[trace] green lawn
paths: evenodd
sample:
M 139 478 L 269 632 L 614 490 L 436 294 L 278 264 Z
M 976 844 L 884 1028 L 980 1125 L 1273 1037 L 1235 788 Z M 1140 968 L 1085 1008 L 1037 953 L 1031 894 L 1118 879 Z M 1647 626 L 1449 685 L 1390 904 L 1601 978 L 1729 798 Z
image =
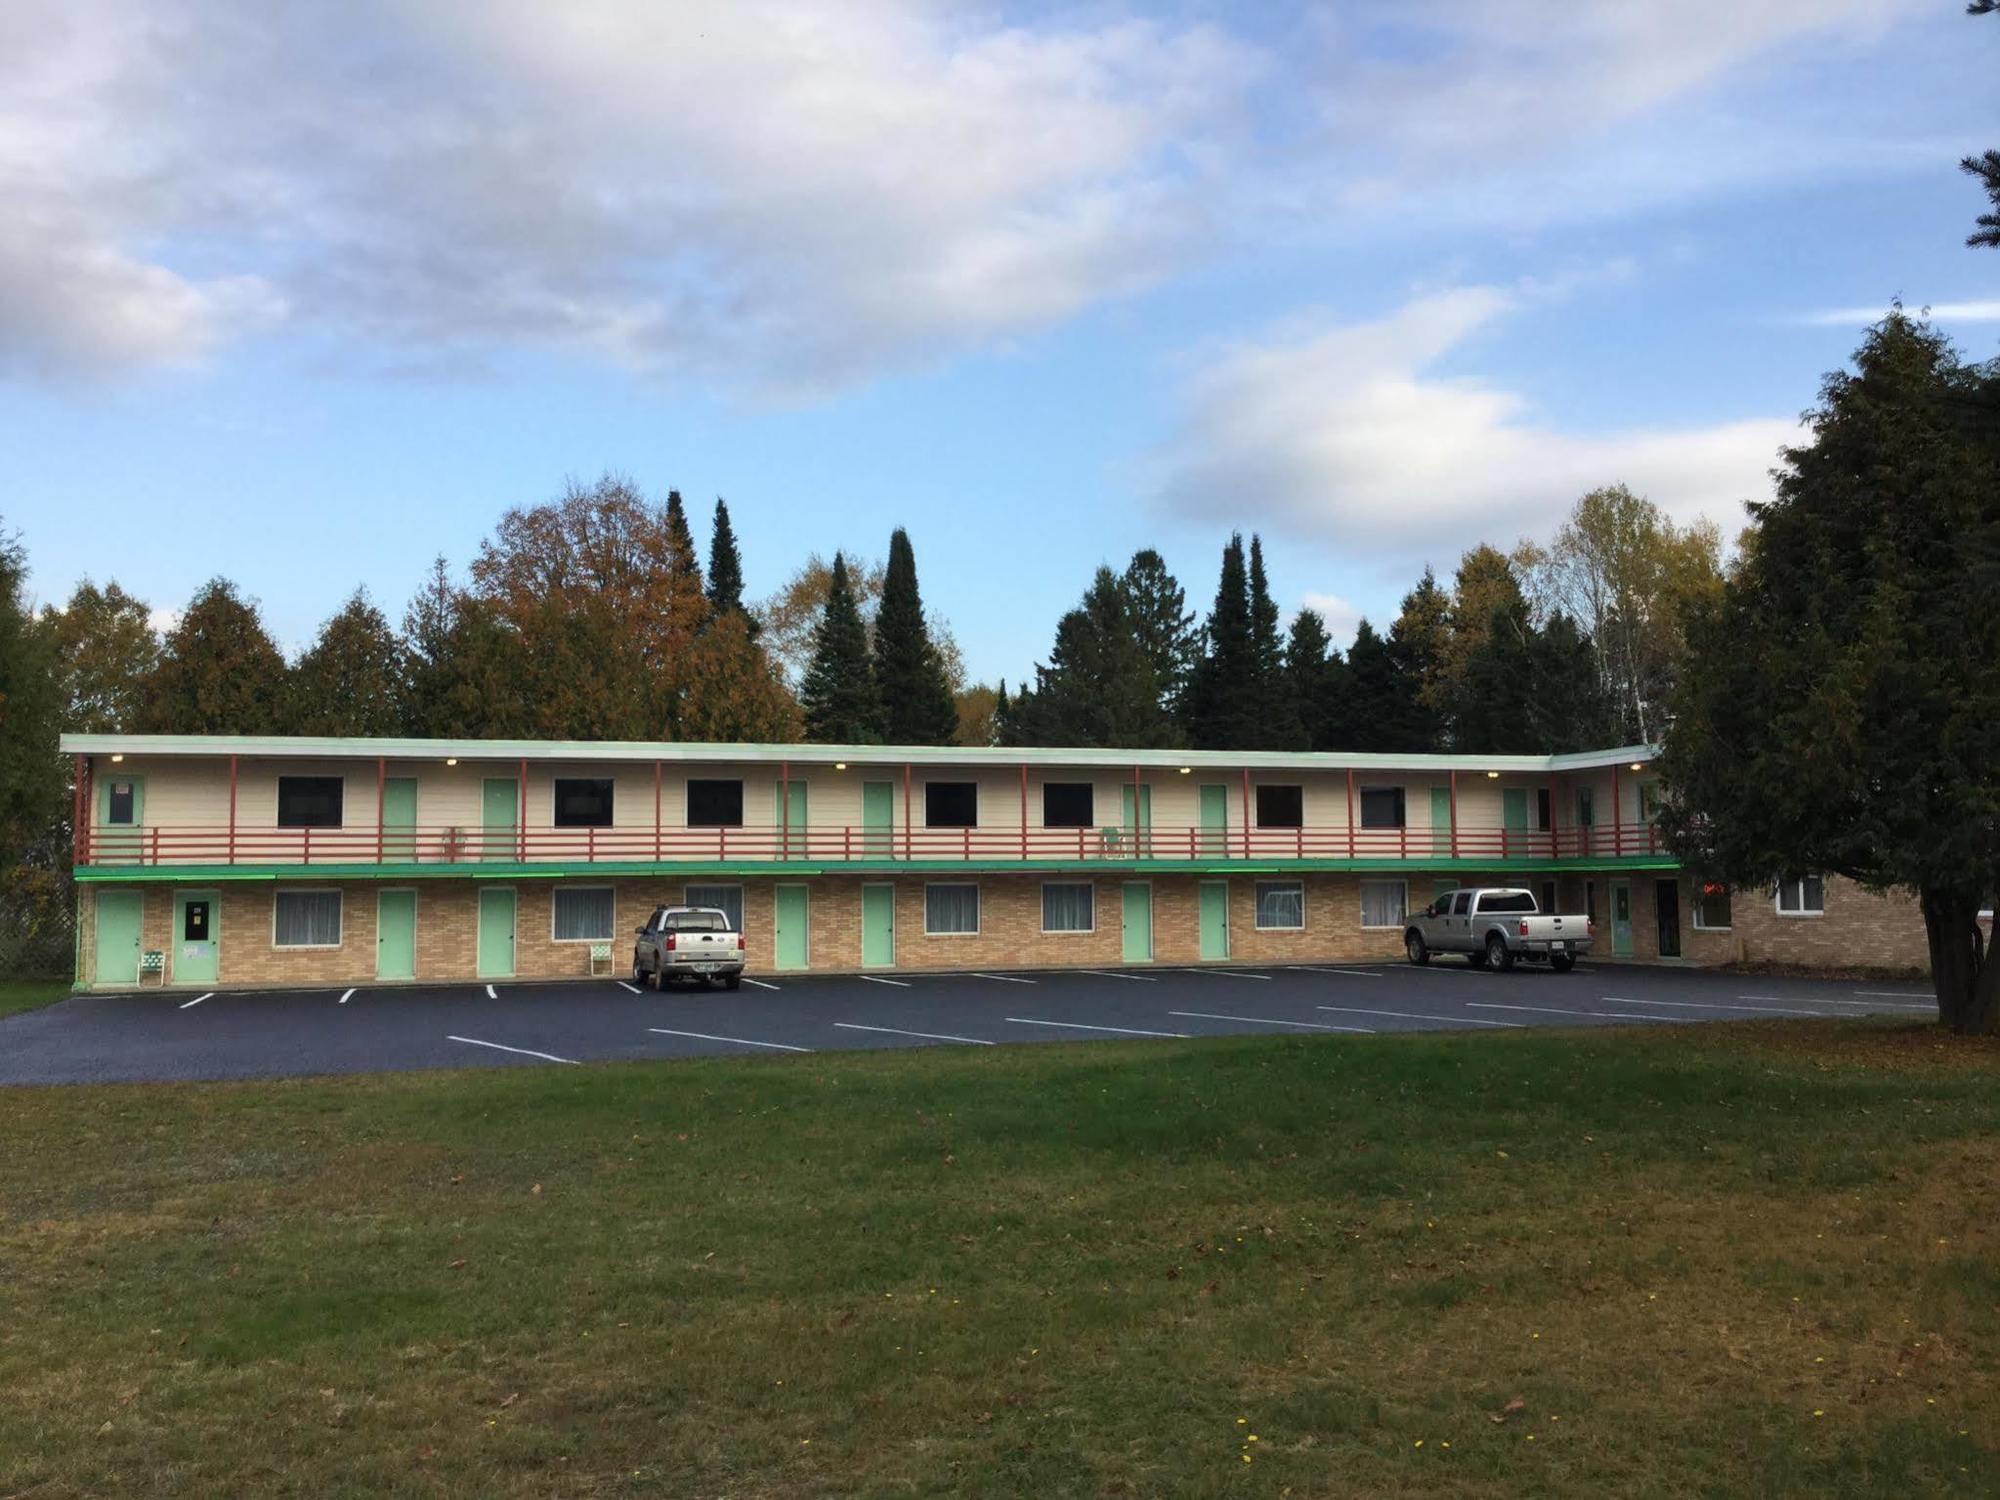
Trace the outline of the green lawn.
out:
M 1727 1028 L 1028 1047 L 217 1085 L 0 1092 L 0 1494 L 955 1495 L 1995 1495 L 2000 1484 L 2000 1049 L 1908 1027 L 1792 1022 Z
M 69 979 L 0 979 L 0 1017 L 46 1005 L 63 998 L 72 993 Z

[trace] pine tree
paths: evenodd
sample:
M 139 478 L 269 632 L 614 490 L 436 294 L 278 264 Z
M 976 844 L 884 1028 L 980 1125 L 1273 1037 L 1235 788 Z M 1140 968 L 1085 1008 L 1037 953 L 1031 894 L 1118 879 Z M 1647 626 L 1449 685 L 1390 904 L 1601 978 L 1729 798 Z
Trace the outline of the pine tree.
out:
M 287 684 L 287 728 L 290 733 L 321 736 L 386 736 L 399 731 L 407 689 L 407 652 L 364 589 L 358 589 L 342 609 L 324 624 L 316 641 L 291 668 Z
M 18 881 L 17 862 L 35 856 L 60 858 L 60 841 L 50 836 L 65 823 L 63 799 L 64 777 L 57 751 L 60 711 L 57 664 L 50 633 L 32 614 L 26 600 L 27 561 L 24 551 L 11 534 L 0 531 L 0 891 L 11 891 Z
M 1438 583 L 1428 564 L 1416 586 L 1404 597 L 1388 638 L 1414 693 L 1411 702 L 1403 706 L 1398 732 L 1427 749 L 1442 749 L 1453 744 L 1451 715 L 1456 703 L 1458 663 L 1451 632 L 1452 598 Z
M 1185 590 L 1168 570 L 1161 555 L 1151 548 L 1135 552 L 1119 581 L 1127 614 L 1134 634 L 1151 661 L 1165 712 L 1179 714 L 1201 646 L 1195 612 L 1186 608 Z
M 905 530 L 899 527 L 892 533 L 881 601 L 875 620 L 873 651 L 874 676 L 881 702 L 883 734 L 888 744 L 943 745 L 955 742 L 958 725 L 957 709 L 940 654 L 927 629 L 911 543 Z
M 1361 620 L 1347 659 L 1349 685 L 1343 719 L 1337 726 L 1340 748 L 1361 751 L 1399 752 L 1428 751 L 1431 745 L 1414 743 L 1409 711 L 1417 688 L 1390 643 L 1377 634 L 1367 619 Z
M 741 561 L 737 542 L 725 500 L 717 498 L 713 522 L 706 594 L 711 614 L 718 617 L 732 612 L 742 614 L 749 623 L 749 633 L 754 640 L 758 630 L 757 622 L 747 614 L 742 597 L 743 582 Z
M 1204 653 L 1195 670 L 1188 699 L 1187 726 L 1189 743 L 1200 749 L 1256 749 L 1261 711 L 1256 699 L 1256 662 L 1252 639 L 1250 598 L 1242 535 L 1234 533 L 1224 550 L 1216 600 L 1205 627 Z
M 453 585 L 445 560 L 441 556 L 405 613 L 403 631 L 406 654 L 400 732 L 417 737 L 448 738 L 521 738 L 534 732 L 524 701 L 519 639 L 488 601 L 465 594 Z
M 665 530 L 669 575 L 681 597 L 702 596 L 704 592 L 699 558 L 693 539 L 682 498 L 678 490 L 670 490 L 665 511 Z
M 1258 709 L 1254 749 L 1299 749 L 1305 747 L 1299 707 L 1292 679 L 1285 670 L 1285 649 L 1280 627 L 1280 611 L 1269 590 L 1260 537 L 1253 533 L 1249 551 L 1249 599 L 1251 648 Z
M 1059 623 L 1048 665 L 1036 668 L 1036 687 L 1013 700 L 1009 720 L 1015 743 L 1067 747 L 1138 748 L 1168 747 L 1178 742 L 1177 728 L 1161 707 L 1151 660 L 1133 631 L 1117 576 L 1101 566 L 1079 607 L 1066 613 Z
M 814 634 L 814 652 L 803 679 L 800 697 L 804 711 L 806 738 L 819 743 L 866 744 L 883 743 L 882 707 L 870 662 L 867 633 L 852 592 L 843 556 L 837 552 L 832 565 L 826 606 Z
M 1285 650 L 1284 670 L 1298 714 L 1299 748 L 1314 751 L 1343 748 L 1335 742 L 1335 732 L 1343 706 L 1340 701 L 1344 687 L 1345 663 L 1333 645 L 1320 614 L 1307 607 L 1295 615 Z
M 45 610 L 43 618 L 58 657 L 65 728 L 75 732 L 105 733 L 131 730 L 137 723 L 145 683 L 159 657 L 160 645 L 147 605 L 113 582 L 101 588 L 86 578 L 75 587 L 65 607 Z
M 150 733 L 255 735 L 280 732 L 285 705 L 287 668 L 282 654 L 265 628 L 254 605 L 244 600 L 233 583 L 218 577 L 202 587 L 164 640 L 161 658 L 149 682 L 141 715 L 142 728 Z

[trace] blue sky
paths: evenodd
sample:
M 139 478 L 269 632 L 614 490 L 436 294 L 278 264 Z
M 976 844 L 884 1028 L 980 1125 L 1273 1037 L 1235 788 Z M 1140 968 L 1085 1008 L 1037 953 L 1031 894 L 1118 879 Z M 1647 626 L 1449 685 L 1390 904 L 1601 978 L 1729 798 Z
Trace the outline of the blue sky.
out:
M 929 603 L 949 620 L 975 676 L 1022 678 L 1098 564 L 1156 544 L 1204 608 L 1229 529 L 1261 530 L 1283 603 L 1321 602 L 1343 636 L 1358 611 L 1384 618 L 1426 560 L 1447 572 L 1466 545 L 1545 534 L 1584 488 L 1619 481 L 1732 532 L 1818 384 L 1892 296 L 1948 309 L 1939 320 L 1977 357 L 2000 345 L 2000 255 L 1962 245 L 1982 201 L 1956 159 L 2000 141 L 2000 24 L 1930 0 L 1702 0 L 1584 7 L 1562 0 L 1382 0 L 1328 5 L 843 3 L 448 0 L 267 7 L 247 0 L 16 0 L 0 20 L 0 516 L 28 545 L 41 598 L 111 577 L 165 611 L 218 571 L 239 580 L 294 649 L 361 583 L 396 617 L 435 553 L 463 567 L 498 514 L 610 468 L 706 507 L 729 497 L 753 595 L 771 591 L 812 550 L 883 550 L 892 525 L 911 528 Z

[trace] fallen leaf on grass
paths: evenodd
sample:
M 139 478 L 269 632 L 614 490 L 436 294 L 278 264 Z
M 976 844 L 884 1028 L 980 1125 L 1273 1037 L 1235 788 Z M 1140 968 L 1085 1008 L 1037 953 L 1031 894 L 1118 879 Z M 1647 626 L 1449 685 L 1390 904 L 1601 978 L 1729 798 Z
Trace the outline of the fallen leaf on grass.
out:
M 448 1263 L 448 1267 L 455 1270 L 463 1268 L 467 1263 L 465 1259 L 461 1257 L 452 1260 Z
M 519 1393 L 515 1392 L 510 1394 L 499 1403 L 499 1409 L 505 1409 L 511 1407 L 519 1398 Z

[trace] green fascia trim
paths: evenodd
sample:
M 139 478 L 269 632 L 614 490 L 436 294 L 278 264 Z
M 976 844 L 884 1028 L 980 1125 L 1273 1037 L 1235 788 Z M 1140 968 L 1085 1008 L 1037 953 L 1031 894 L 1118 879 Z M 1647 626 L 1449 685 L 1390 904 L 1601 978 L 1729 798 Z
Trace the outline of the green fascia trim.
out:
M 1160 874 L 1259 875 L 1326 872 L 1353 872 L 1419 875 L 1456 872 L 1470 874 L 1677 871 L 1680 862 L 1661 855 L 1587 860 L 1463 860 L 1311 859 L 1242 861 L 1141 859 L 1040 862 L 856 860 L 830 864 L 771 861 L 717 863 L 696 861 L 508 864 L 322 864 L 250 868 L 225 866 L 80 866 L 73 872 L 77 882 L 160 883 L 269 882 L 315 880 L 462 880 L 579 879 L 617 877 L 801 876 L 899 874 Z

